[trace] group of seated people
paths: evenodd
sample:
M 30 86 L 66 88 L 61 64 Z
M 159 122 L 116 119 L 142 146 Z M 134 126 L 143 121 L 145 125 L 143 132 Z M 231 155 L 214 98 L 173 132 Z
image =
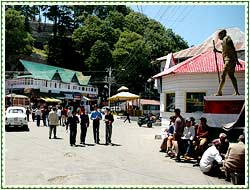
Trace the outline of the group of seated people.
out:
M 170 123 L 168 128 L 164 132 L 164 136 L 163 141 L 160 147 L 160 152 L 166 152 L 166 157 L 174 158 L 177 162 L 181 162 L 180 156 L 182 156 L 186 162 L 187 161 L 192 159 L 196 160 L 195 166 L 200 166 L 200 169 L 204 174 L 221 177 L 225 177 L 226 181 L 230 179 L 232 173 L 236 173 L 244 175 L 245 169 L 245 155 L 244 136 L 240 135 L 238 139 L 239 142 L 230 144 L 225 133 L 220 133 L 219 138 L 215 139 L 214 140 L 210 139 L 211 135 L 210 128 L 207 124 L 207 118 L 202 117 L 199 124 L 195 124 L 195 119 L 192 117 L 185 119 L 180 115 L 180 110 L 175 108 L 175 115 L 170 117 Z

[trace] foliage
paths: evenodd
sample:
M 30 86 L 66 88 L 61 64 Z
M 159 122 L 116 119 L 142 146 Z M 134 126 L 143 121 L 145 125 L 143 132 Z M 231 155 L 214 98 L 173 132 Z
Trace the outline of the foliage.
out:
M 33 45 L 34 40 L 29 32 L 25 31 L 25 17 L 21 15 L 21 13 L 11 8 L 9 8 L 5 13 L 5 38 L 6 66 L 6 70 L 10 70 L 13 69 L 12 66 L 15 66 L 18 59 L 19 58 L 23 55 L 29 55 L 32 53 Z
M 187 43 L 180 36 L 175 34 L 171 29 L 167 29 L 158 22 L 132 10 L 124 5 L 68 5 L 70 6 L 62 5 L 20 6 L 6 6 L 6 20 L 9 20 L 6 30 L 6 39 L 14 39 L 12 40 L 6 40 L 6 49 L 10 54 L 23 53 L 30 53 L 32 49 L 32 38 L 28 32 L 27 22 L 38 18 L 38 22 L 41 23 L 41 17 L 44 17 L 45 22 L 48 20 L 53 23 L 53 30 L 49 40 L 42 44 L 46 44 L 45 52 L 47 53 L 47 61 L 50 64 L 75 70 L 90 71 L 99 71 L 92 74 L 92 81 L 99 80 L 104 81 L 107 74 L 107 68 L 111 67 L 113 70 L 112 74 L 115 78 L 115 84 L 119 86 L 124 85 L 128 86 L 132 92 L 137 93 L 142 92 L 146 89 L 147 83 L 147 79 L 159 72 L 159 66 L 152 65 L 151 62 L 157 58 L 167 54 L 171 52 L 175 52 L 188 47 Z M 46 24 L 43 29 L 40 24 L 37 32 L 44 32 Z M 9 13 L 13 8 L 21 12 Z M 10 27 L 16 23 L 19 27 Z M 13 23 L 9 21 L 14 17 Z M 22 39 L 20 44 L 18 39 Z M 104 86 L 102 82 L 99 86 Z M 103 93 L 101 89 L 99 93 Z

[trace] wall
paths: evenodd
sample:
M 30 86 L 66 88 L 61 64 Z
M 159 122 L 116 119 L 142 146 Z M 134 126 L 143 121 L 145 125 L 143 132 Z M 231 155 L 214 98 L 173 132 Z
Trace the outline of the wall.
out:
M 207 97 L 216 94 L 219 83 L 218 80 L 218 73 L 189 73 L 187 74 L 171 74 L 163 77 L 162 82 L 162 92 L 160 96 L 160 106 L 161 116 L 163 119 L 163 125 L 167 125 L 169 117 L 175 113 L 169 112 L 165 112 L 166 98 L 166 93 L 175 93 L 175 108 L 180 108 L 183 116 L 188 117 L 192 116 L 196 118 L 196 119 L 200 118 L 203 113 L 200 112 L 196 113 L 186 113 L 186 92 L 205 92 Z M 245 72 L 238 72 L 234 75 L 236 75 L 239 90 L 240 94 L 245 95 Z M 225 84 L 223 90 L 223 95 L 233 95 L 234 91 L 230 78 L 227 76 Z

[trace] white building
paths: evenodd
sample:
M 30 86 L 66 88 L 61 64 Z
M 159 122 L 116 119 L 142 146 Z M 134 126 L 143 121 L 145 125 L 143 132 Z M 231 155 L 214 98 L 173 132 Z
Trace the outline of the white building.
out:
M 192 116 L 197 119 L 203 114 L 204 102 L 204 96 L 210 96 L 216 93 L 219 85 L 218 78 L 218 73 L 216 67 L 215 56 L 214 52 L 211 50 L 200 54 L 188 59 L 161 72 L 152 78 L 157 79 L 158 89 L 160 93 L 160 109 L 161 115 L 163 119 L 163 125 L 169 123 L 165 123 L 172 114 L 175 108 L 180 108 L 181 112 L 184 117 L 188 117 Z M 240 63 L 244 66 L 242 68 L 238 66 L 236 68 L 236 72 L 235 74 L 238 82 L 238 86 L 240 94 L 245 95 L 245 62 L 240 59 Z M 227 76 L 226 82 L 223 89 L 223 95 L 232 95 L 234 91 L 231 81 Z M 224 66 L 223 59 L 221 54 L 217 53 L 218 66 L 221 76 Z
M 48 65 L 24 60 L 19 60 L 23 66 L 25 75 L 17 76 L 12 79 L 7 79 L 5 82 L 5 90 L 9 92 L 15 92 L 17 91 L 22 93 L 41 96 L 39 97 L 49 101 L 50 99 L 46 97 L 52 96 L 58 99 L 75 100 L 79 101 L 84 97 L 97 97 L 98 93 L 98 88 L 94 86 L 88 84 L 91 76 L 85 76 L 80 72 L 62 68 Z

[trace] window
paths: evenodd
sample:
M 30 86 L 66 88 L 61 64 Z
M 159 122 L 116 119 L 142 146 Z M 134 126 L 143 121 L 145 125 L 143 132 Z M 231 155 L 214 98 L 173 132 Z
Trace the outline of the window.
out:
M 70 85 L 68 85 L 68 89 L 70 89 Z
M 166 112 L 173 112 L 175 108 L 175 93 L 167 93 L 166 96 Z
M 57 84 L 55 82 L 55 88 L 57 88 Z
M 204 96 L 207 94 L 203 92 L 187 92 L 186 95 L 186 111 L 187 113 L 198 112 L 200 111 L 201 112 L 203 111 L 204 103 Z
M 85 87 L 82 87 L 82 91 L 85 91 Z

